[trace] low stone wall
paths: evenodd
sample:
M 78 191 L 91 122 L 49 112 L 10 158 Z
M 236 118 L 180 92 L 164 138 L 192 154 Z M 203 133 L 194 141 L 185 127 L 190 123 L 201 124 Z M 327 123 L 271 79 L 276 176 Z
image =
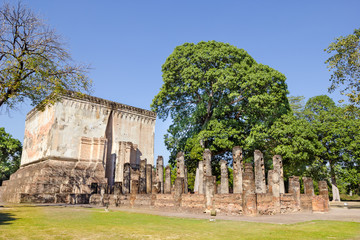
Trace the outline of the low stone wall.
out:
M 215 194 L 214 199 L 214 208 L 217 212 L 234 215 L 234 214 L 238 215 L 242 214 L 243 210 L 242 205 L 242 194 Z
M 325 196 L 313 196 L 305 194 L 301 194 L 301 208 L 298 208 L 296 199 L 294 194 L 281 194 L 280 197 L 276 197 L 269 193 L 262 194 L 252 194 L 244 196 L 241 194 L 215 194 L 213 198 L 213 204 L 212 208 L 218 213 L 228 215 L 248 215 L 253 216 L 258 215 L 273 215 L 277 213 L 289 213 L 299 211 L 306 211 L 310 210 L 323 212 L 328 210 L 328 201 Z M 126 207 L 139 207 L 165 209 L 177 210 L 195 213 L 203 213 L 207 208 L 205 194 L 182 194 L 180 198 L 176 198 L 174 194 L 128 194 L 124 195 L 102 194 L 92 194 L 89 200 L 90 204 L 99 206 Z M 180 200 L 180 206 L 176 205 Z
M 257 208 L 258 213 L 261 215 L 273 215 L 280 212 L 280 197 L 275 197 L 270 193 L 264 193 L 262 194 L 257 194 L 256 202 Z M 292 208 L 291 204 L 290 206 L 289 204 L 289 208 Z

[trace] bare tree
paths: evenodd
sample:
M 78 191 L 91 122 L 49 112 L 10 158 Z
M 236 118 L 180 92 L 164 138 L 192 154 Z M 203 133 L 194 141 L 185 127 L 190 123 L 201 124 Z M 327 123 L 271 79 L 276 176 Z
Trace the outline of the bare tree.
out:
M 57 100 L 59 95 L 69 90 L 77 92 L 89 91 L 91 88 L 91 82 L 86 75 L 89 68 L 83 65 L 74 64 L 69 53 L 64 47 L 64 43 L 61 42 L 60 36 L 29 9 L 19 2 L 16 6 L 4 4 L 0 10 L 0 109 L 3 107 L 10 109 L 14 108 L 17 104 L 27 99 L 31 100 L 32 105 L 36 105 L 43 101 L 52 103 Z

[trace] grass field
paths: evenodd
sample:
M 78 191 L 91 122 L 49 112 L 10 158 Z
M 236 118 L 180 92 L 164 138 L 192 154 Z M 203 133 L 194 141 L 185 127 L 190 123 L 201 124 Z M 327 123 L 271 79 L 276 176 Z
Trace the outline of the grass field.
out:
M 174 218 L 144 214 L 114 211 L 107 212 L 102 209 L 98 209 L 74 207 L 60 207 L 48 206 L 44 207 L 34 206 L 17 206 L 0 207 L 0 239 L 118 239 L 234 239 L 360 239 L 360 223 L 331 221 L 314 221 L 297 224 L 284 225 L 217 220 L 213 223 L 208 220 Z

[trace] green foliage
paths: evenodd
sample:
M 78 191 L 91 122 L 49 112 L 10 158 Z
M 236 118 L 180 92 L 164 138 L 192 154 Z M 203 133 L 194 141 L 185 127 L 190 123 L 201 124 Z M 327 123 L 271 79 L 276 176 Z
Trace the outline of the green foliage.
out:
M 291 109 L 293 111 L 294 115 L 299 116 L 302 112 L 304 109 L 305 105 L 304 101 L 305 97 L 303 96 L 289 96 L 288 98 Z
M 22 149 L 22 146 L 20 141 L 16 139 L 12 138 L 11 134 L 6 133 L 4 128 L 0 128 L 0 183 L 4 180 L 5 180 L 9 179 L 10 175 L 16 171 L 19 168 Z
M 165 143 L 171 154 L 170 162 L 174 163 L 177 152 L 184 151 L 187 158 L 194 160 L 186 163 L 189 169 L 195 169 L 197 161 L 202 159 L 203 148 L 210 148 L 214 156 L 220 156 L 231 150 L 233 146 L 238 145 L 249 151 L 266 146 L 267 136 L 267 130 L 277 118 L 289 111 L 290 107 L 286 96 L 287 88 L 284 75 L 268 66 L 257 63 L 245 50 L 239 49 L 232 45 L 213 41 L 208 42 L 188 43 L 176 47 L 174 51 L 167 59 L 162 68 L 164 82 L 158 94 L 154 97 L 151 108 L 158 113 L 159 118 L 165 120 L 169 115 L 173 121 L 165 137 Z
M 285 115 L 273 124 L 270 130 L 271 142 L 275 154 L 279 154 L 283 156 L 284 171 L 285 177 L 292 175 L 307 176 L 311 176 L 315 180 L 331 179 L 332 184 L 338 185 L 340 191 L 350 192 L 350 190 L 359 191 L 360 175 L 360 160 L 359 149 L 360 139 L 359 137 L 360 123 L 357 112 L 347 112 L 347 106 L 337 106 L 332 99 L 325 95 L 321 95 L 309 99 L 301 112 Z
M 37 105 L 42 102 L 41 107 L 49 103 L 53 103 L 58 99 L 59 95 L 64 94 L 68 89 L 76 92 L 89 91 L 91 87 L 91 82 L 86 75 L 88 67 L 73 63 L 70 55 L 65 48 L 58 35 L 31 11 L 20 3 L 14 7 L 4 3 L 0 10 L 0 19 L 1 23 L 0 34 L 0 46 L 2 50 L 0 53 L 0 107 L 5 106 L 8 110 L 14 108 L 17 104 L 22 102 L 26 99 L 30 100 L 32 105 Z
M 332 54 L 330 58 L 326 60 L 327 67 L 329 68 L 329 71 L 333 71 L 330 80 L 332 82 L 329 91 L 332 92 L 337 88 L 342 87 L 341 93 L 347 96 L 350 102 L 356 105 L 360 104 L 360 37 L 360 29 L 355 29 L 353 34 L 346 36 L 341 36 L 335 39 L 335 41 L 329 45 L 327 49 L 324 50 L 328 53 Z
M 274 123 L 270 130 L 271 142 L 273 150 L 272 154 L 280 154 L 283 158 L 284 171 L 285 176 L 296 175 L 300 176 L 306 169 L 306 168 L 316 157 L 323 149 L 323 147 L 319 141 L 315 130 L 310 123 L 303 118 L 299 118 L 291 113 L 290 114 L 284 115 L 278 121 Z

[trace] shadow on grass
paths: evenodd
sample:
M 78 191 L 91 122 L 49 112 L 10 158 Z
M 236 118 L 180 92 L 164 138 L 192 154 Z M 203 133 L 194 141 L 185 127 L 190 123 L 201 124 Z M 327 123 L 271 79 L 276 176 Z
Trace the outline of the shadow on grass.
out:
M 7 225 L 12 224 L 13 221 L 17 220 L 17 218 L 15 218 L 13 214 L 9 213 L 6 213 L 0 212 L 0 225 Z

